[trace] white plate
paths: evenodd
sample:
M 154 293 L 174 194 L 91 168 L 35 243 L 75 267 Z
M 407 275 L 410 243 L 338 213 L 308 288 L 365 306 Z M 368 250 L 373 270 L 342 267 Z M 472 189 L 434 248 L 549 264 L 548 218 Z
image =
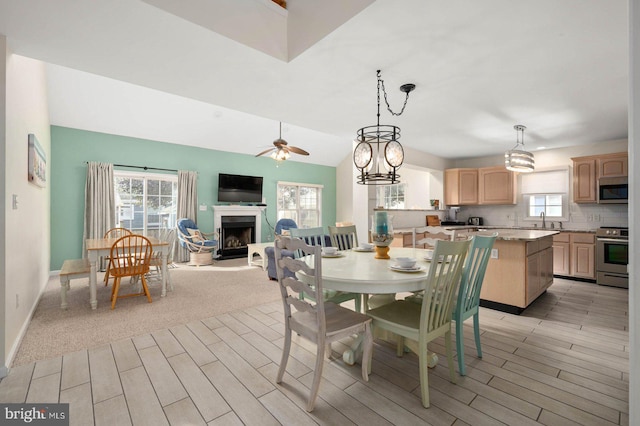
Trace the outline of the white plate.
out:
M 351 250 L 358 252 L 373 252 L 374 250 L 374 248 L 368 249 L 366 248 L 356 247 Z
M 434 255 L 431 253 L 424 257 L 424 260 L 431 262 L 433 260 L 432 256 Z M 443 256 L 440 256 L 440 260 L 439 258 L 438 263 L 441 263 L 443 260 Z
M 389 265 L 389 269 L 396 271 L 403 272 L 419 272 L 425 270 L 425 267 L 420 265 L 415 265 L 414 267 L 410 268 L 405 268 L 395 265 Z
M 322 257 L 325 258 L 335 258 L 342 257 L 344 253 L 338 252 L 334 254 L 328 254 L 322 253 Z

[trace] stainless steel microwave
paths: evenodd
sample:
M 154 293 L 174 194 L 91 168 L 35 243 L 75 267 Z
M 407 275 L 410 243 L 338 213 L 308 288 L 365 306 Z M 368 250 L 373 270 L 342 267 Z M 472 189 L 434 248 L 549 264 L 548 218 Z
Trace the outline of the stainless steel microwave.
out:
M 598 179 L 598 203 L 605 204 L 623 204 L 628 203 L 628 177 L 606 177 Z

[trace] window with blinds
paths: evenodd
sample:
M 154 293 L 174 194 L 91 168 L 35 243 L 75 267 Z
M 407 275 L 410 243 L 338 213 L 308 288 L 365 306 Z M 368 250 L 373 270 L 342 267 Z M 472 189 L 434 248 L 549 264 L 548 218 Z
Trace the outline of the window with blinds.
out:
M 534 173 L 522 175 L 522 188 L 523 200 L 526 206 L 526 214 L 525 219 L 536 220 L 540 218 L 543 212 L 548 219 L 568 220 L 569 180 L 569 168 L 540 171 Z

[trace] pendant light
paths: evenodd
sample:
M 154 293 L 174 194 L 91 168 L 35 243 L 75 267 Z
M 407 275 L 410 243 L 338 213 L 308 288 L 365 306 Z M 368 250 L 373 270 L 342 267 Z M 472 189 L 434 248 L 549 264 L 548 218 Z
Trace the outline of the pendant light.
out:
M 514 128 L 517 132 L 517 142 L 514 148 L 505 152 L 505 167 L 511 171 L 527 173 L 534 171 L 535 165 L 534 155 L 524 149 L 524 131 L 526 127 L 522 125 L 515 125 Z
M 357 133 L 357 144 L 353 154 L 354 164 L 359 172 L 357 183 L 370 185 L 399 183 L 400 176 L 397 171 L 403 163 L 404 153 L 402 146 L 398 141 L 400 137 L 400 130 L 397 126 L 380 124 L 380 93 L 381 87 L 383 92 L 388 111 L 393 115 L 399 116 L 404 112 L 410 92 L 415 89 L 415 84 L 404 84 L 399 89 L 407 95 L 400 113 L 396 113 L 392 111 L 387 100 L 387 96 L 380 70 L 377 70 L 377 125 L 360 128 Z

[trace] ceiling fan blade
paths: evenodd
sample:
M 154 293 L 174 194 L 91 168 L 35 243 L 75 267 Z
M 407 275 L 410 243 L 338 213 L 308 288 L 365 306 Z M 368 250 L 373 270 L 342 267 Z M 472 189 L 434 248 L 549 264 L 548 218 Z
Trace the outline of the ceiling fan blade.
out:
M 257 157 L 263 155 L 269 152 L 274 150 L 276 148 L 270 148 L 261 152 L 254 157 Z
M 300 148 L 293 146 L 287 146 L 288 150 L 297 154 L 304 155 L 308 155 L 310 154 L 306 151 Z

